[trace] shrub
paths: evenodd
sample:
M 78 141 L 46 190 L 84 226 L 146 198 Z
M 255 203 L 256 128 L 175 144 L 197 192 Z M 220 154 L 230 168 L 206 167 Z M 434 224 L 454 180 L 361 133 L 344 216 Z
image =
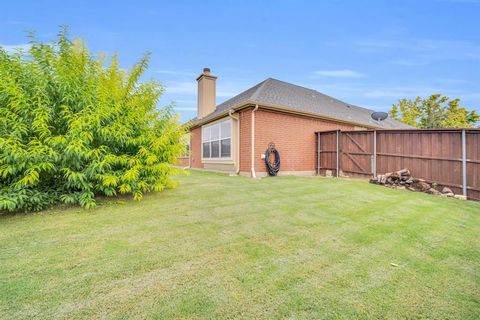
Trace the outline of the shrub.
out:
M 149 54 L 145 56 L 127 72 L 120 68 L 116 55 L 112 56 L 107 66 L 105 56 L 93 57 L 81 39 L 70 40 L 64 28 L 55 42 L 48 44 L 42 43 L 33 38 L 28 54 L 20 52 L 10 54 L 0 48 L 0 210 L 40 210 L 57 201 L 89 208 L 95 207 L 95 195 L 114 196 L 118 194 L 130 194 L 138 201 L 145 192 L 162 190 L 174 186 L 170 176 L 176 172 L 171 165 L 184 150 L 183 138 L 185 131 L 170 107 L 157 109 L 157 102 L 164 88 L 156 81 L 140 82 L 140 78 L 148 66 Z

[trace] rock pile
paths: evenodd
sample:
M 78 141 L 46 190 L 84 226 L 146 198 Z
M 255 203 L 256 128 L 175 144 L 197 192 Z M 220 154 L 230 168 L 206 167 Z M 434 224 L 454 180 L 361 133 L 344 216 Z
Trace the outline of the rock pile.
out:
M 403 169 L 398 171 L 377 175 L 377 177 L 370 180 L 370 184 L 371 183 L 382 185 L 393 188 L 402 189 L 407 189 L 411 191 L 424 192 L 430 194 L 443 196 L 448 197 L 454 197 L 464 199 L 465 197 L 461 195 L 455 195 L 451 189 L 447 187 L 443 187 L 441 191 L 437 190 L 437 187 L 435 183 L 432 184 L 422 179 L 412 177 L 411 172 L 407 169 Z

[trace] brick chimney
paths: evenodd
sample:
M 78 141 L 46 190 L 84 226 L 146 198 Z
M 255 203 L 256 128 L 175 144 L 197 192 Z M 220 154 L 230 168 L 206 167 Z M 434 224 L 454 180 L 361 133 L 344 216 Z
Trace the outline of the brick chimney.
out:
M 204 68 L 202 74 L 197 78 L 198 86 L 198 93 L 197 114 L 197 118 L 200 119 L 215 111 L 216 105 L 216 79 L 218 78 L 210 74 L 210 68 Z

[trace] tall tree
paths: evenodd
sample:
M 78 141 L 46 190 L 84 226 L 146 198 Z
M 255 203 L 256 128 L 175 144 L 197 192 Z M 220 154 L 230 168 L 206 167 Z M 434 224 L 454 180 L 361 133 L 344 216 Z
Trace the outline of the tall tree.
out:
M 143 193 L 150 191 L 159 191 L 174 184 L 170 177 L 176 172 L 172 165 L 184 149 L 183 139 L 185 132 L 176 115 L 170 108 L 157 109 L 157 102 L 164 88 L 156 81 L 140 82 L 140 78 L 148 67 L 149 55 L 145 56 L 128 71 L 121 69 L 116 56 L 112 57 L 109 64 L 105 65 L 105 57 L 95 58 L 88 50 L 84 42 L 78 39 L 70 40 L 65 30 L 61 30 L 56 42 L 45 44 L 34 39 L 27 56 L 21 53 L 10 54 L 0 48 L 0 210 L 38 210 L 57 201 L 80 205 L 87 208 L 95 206 L 95 195 L 113 196 L 119 194 L 130 194 L 136 199 L 141 199 Z
M 434 94 L 425 99 L 417 97 L 413 100 L 407 99 L 401 99 L 398 103 L 393 105 L 389 113 L 392 118 L 418 128 L 467 128 L 476 127 L 479 120 L 480 122 L 480 115 L 474 110 L 468 110 L 460 105 L 460 99 L 453 99 L 451 100 L 447 97 L 440 94 Z

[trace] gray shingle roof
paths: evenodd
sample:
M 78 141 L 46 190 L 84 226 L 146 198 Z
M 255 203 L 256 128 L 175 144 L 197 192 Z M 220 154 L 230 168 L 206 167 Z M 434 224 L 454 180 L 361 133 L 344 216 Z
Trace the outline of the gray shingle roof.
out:
M 227 112 L 229 110 L 247 103 L 252 103 L 261 105 L 272 106 L 308 113 L 315 114 L 325 117 L 367 126 L 368 127 L 381 127 L 390 129 L 411 128 L 410 126 L 394 120 L 390 119 L 385 120 L 378 123 L 371 118 L 372 110 L 352 105 L 326 95 L 314 90 L 270 78 L 262 82 L 232 98 L 218 105 L 215 111 L 202 120 L 206 120 Z

